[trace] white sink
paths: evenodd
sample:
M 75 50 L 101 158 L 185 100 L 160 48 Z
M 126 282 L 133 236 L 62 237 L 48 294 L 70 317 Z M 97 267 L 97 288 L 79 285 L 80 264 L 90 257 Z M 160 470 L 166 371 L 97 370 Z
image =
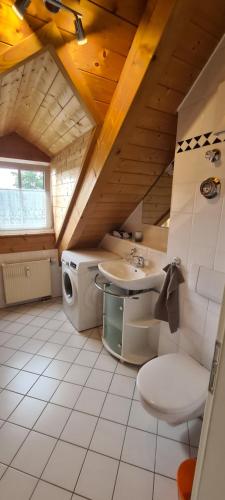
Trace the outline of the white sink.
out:
M 124 289 L 133 290 L 141 290 L 145 289 L 154 288 L 158 290 L 161 288 L 165 275 L 164 271 L 160 269 L 153 266 L 146 266 L 142 268 L 137 268 L 132 265 L 123 259 L 117 259 L 119 260 L 107 261 L 98 264 L 98 267 L 101 273 L 110 281 L 119 287 Z

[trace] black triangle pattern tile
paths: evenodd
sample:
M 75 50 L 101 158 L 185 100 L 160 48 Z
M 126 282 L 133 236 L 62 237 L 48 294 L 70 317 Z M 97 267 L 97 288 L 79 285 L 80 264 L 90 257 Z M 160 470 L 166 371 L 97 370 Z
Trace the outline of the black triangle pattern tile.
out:
M 181 153 L 187 151 L 188 151 L 215 144 L 219 144 L 220 143 L 225 142 L 225 139 L 221 139 L 217 137 L 212 133 L 214 132 L 206 132 L 204 134 L 185 139 L 177 142 L 177 153 Z

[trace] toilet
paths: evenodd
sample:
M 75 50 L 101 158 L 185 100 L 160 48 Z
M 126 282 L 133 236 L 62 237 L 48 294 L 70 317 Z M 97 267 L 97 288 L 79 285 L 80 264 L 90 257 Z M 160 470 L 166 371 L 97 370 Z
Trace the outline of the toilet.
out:
M 160 356 L 146 363 L 140 370 L 137 377 L 137 387 L 142 404 L 148 413 L 172 425 L 177 425 L 193 418 L 200 417 L 203 413 L 208 390 L 209 375 L 209 371 L 189 356 L 178 353 L 173 353 Z

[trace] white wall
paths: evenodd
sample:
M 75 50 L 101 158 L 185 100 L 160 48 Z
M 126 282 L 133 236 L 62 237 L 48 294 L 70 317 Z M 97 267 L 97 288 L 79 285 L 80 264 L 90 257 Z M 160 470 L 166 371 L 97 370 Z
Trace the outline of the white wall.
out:
M 22 262 L 27 261 L 38 260 L 47 258 L 51 258 L 51 271 L 52 293 L 52 297 L 57 297 L 62 295 L 61 277 L 61 268 L 58 261 L 58 250 L 45 250 L 29 252 L 25 252 L 6 254 L 0 254 L 0 307 L 4 307 L 5 303 L 4 296 L 4 287 L 3 282 L 2 269 L 1 264 L 4 263 Z
M 193 150 L 176 153 L 173 183 L 171 215 L 167 254 L 168 261 L 172 260 L 177 255 L 182 259 L 182 267 L 186 282 L 181 286 L 180 301 L 181 320 L 179 331 L 174 335 L 170 334 L 166 323 L 162 323 L 160 336 L 159 353 L 182 351 L 186 352 L 209 368 L 211 363 L 220 312 L 220 305 L 202 297 L 195 292 L 196 278 L 199 264 L 215 270 L 225 272 L 225 142 L 208 146 L 202 146 L 205 140 L 202 136 L 199 140 L 201 147 Z M 225 44 L 223 40 L 179 110 L 177 141 L 193 138 L 212 131 L 220 126 L 215 121 L 215 111 L 218 104 L 218 84 L 225 80 Z M 220 196 L 212 200 L 206 200 L 200 193 L 199 189 L 202 181 L 210 176 L 217 176 L 221 179 L 222 187 Z M 222 155 L 221 160 L 215 168 L 205 158 L 206 151 L 215 147 L 220 148 Z M 219 105 L 224 107 L 225 117 L 225 93 L 224 99 L 220 100 Z M 192 140 L 190 148 L 196 143 L 196 139 Z M 217 138 L 211 135 L 210 142 Z

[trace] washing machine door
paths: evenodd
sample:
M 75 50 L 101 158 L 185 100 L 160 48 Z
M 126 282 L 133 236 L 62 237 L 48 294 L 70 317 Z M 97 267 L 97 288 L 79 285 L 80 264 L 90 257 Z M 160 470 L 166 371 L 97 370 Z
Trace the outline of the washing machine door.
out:
M 75 278 L 73 275 L 74 271 L 70 271 L 69 267 L 63 266 L 62 273 L 63 298 L 69 306 L 74 305 L 77 301 L 77 291 L 75 283 Z

